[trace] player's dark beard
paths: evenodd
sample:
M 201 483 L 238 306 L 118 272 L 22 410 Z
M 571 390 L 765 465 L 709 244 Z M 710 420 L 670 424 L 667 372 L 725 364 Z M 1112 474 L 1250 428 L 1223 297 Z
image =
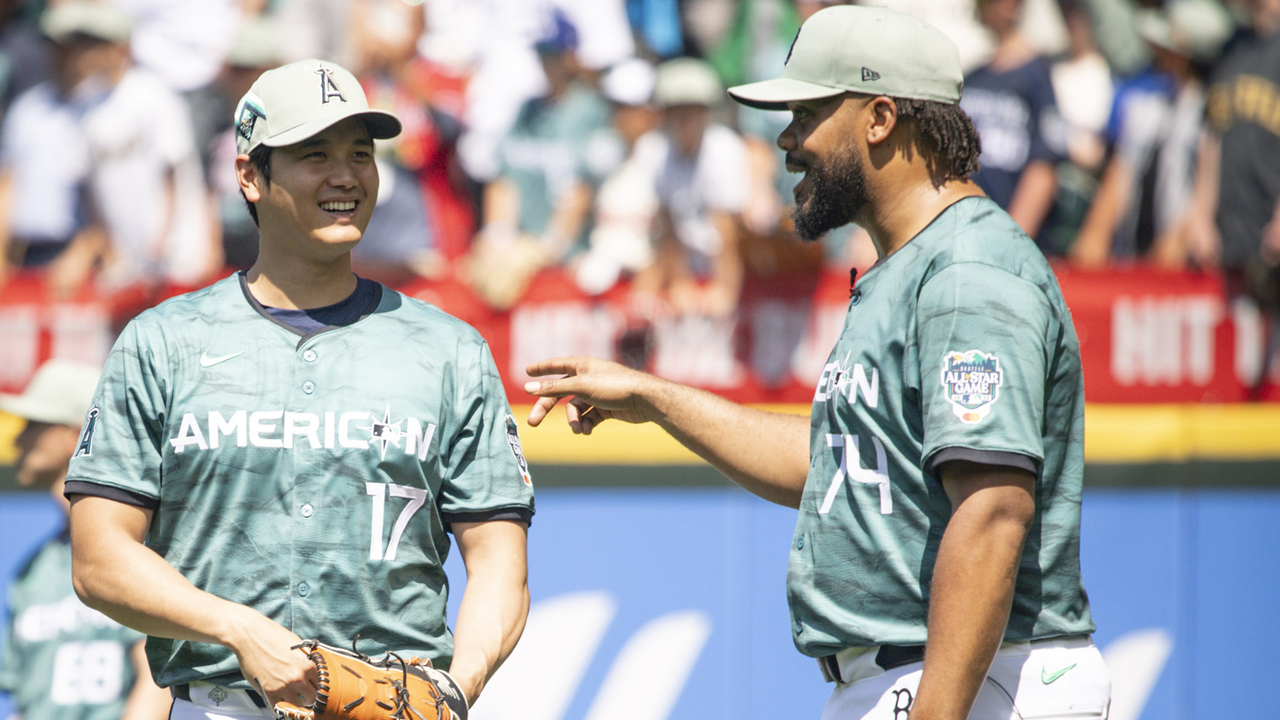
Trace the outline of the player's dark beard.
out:
M 816 241 L 828 231 L 850 223 L 870 200 L 862 164 L 857 153 L 850 148 L 824 161 L 815 160 L 806 164 L 807 202 L 797 204 L 792 215 L 795 232 L 805 241 Z

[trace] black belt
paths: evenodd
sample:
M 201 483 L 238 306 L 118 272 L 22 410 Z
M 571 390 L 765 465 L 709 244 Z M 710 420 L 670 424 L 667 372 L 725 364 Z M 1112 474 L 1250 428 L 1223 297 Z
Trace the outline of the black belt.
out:
M 880 645 L 875 658 L 875 663 L 886 671 L 914 663 L 923 661 L 925 652 L 925 645 L 906 646 L 888 645 Z M 843 683 L 837 656 L 833 654 L 818 658 L 825 679 L 829 682 Z
M 190 688 L 190 684 L 180 684 L 169 687 L 173 698 L 191 702 Z M 266 708 L 266 704 L 259 694 L 250 690 L 244 690 L 252 701 L 258 708 Z

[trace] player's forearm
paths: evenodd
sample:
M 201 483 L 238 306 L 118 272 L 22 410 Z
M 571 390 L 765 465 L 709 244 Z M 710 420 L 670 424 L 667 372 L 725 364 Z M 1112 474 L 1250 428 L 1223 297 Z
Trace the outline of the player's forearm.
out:
M 464 531 L 454 528 L 467 569 L 467 585 L 460 604 L 454 635 L 454 655 L 449 671 L 466 694 L 469 702 L 474 703 L 489 679 L 515 647 L 523 631 L 530 604 L 527 582 L 527 569 L 523 523 L 500 522 L 467 524 Z M 473 530 L 485 535 L 479 537 Z
M 1025 487 L 990 485 L 957 504 L 940 543 L 931 586 L 924 669 L 910 717 L 914 720 L 965 720 L 1005 634 L 1023 543 L 1034 512 L 1030 493 Z
M 1026 166 L 1020 178 L 1009 208 L 1008 213 L 1028 235 L 1035 237 L 1039 230 L 1052 205 L 1057 186 L 1056 171 L 1054 165 L 1046 161 L 1033 161 Z
M 71 526 L 73 561 L 73 581 L 77 594 L 84 603 L 122 624 L 151 636 L 219 644 L 235 649 L 243 639 L 254 634 L 254 626 L 267 619 L 257 612 L 200 590 L 142 542 L 150 518 L 140 528 L 135 517 L 120 523 L 119 509 L 129 507 L 102 498 L 77 496 L 71 507 Z M 144 512 L 136 508 L 123 511 L 130 515 Z
M 799 507 L 809 466 L 809 417 L 771 412 L 738 405 L 711 393 L 655 378 L 643 399 L 653 410 L 651 417 L 673 437 L 745 489 L 771 502 L 790 507 Z

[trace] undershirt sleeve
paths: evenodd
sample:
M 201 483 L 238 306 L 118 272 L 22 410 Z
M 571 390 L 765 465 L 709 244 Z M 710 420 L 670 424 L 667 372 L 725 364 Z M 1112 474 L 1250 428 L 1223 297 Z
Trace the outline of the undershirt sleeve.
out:
M 128 505 L 154 511 L 159 505 L 159 500 L 121 488 L 112 487 L 89 482 L 72 480 L 65 483 L 63 495 L 70 500 L 73 495 L 85 495 L 105 498 Z

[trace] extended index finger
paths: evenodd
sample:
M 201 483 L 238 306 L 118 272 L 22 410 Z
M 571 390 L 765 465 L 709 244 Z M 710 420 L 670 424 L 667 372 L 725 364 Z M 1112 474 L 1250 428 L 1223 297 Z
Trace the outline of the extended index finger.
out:
M 544 360 L 528 365 L 525 372 L 532 377 L 551 375 L 570 375 L 577 374 L 584 358 L 578 357 L 558 357 Z

